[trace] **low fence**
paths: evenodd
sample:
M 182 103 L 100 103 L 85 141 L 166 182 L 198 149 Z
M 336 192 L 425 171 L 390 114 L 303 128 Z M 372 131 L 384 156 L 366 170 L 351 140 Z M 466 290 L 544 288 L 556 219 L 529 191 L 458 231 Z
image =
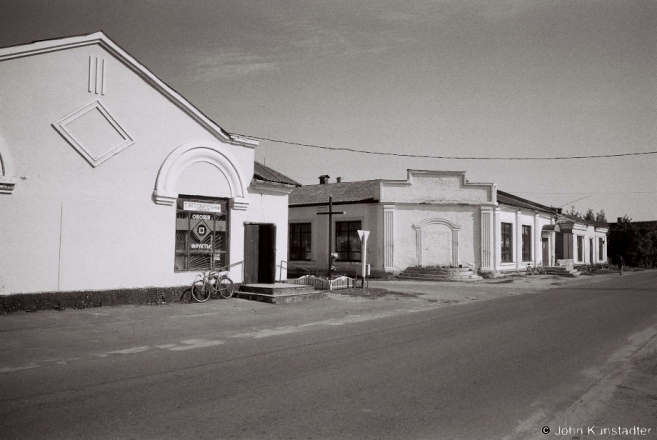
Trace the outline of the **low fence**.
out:
M 355 286 L 355 280 L 345 276 L 340 276 L 334 279 L 329 280 L 324 278 L 320 278 L 313 275 L 306 275 L 294 280 L 294 284 L 309 285 L 320 290 L 334 290 L 354 288 Z
M 574 260 L 572 259 L 558 259 L 557 261 L 557 265 L 561 267 L 566 267 L 570 269 L 573 269 L 574 267 Z

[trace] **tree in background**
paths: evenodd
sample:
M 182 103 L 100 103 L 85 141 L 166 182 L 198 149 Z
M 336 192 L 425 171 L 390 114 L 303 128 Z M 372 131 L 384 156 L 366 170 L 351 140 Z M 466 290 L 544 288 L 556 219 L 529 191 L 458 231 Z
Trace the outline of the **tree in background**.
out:
M 608 238 L 608 253 L 614 263 L 618 264 L 621 255 L 628 266 L 654 266 L 657 262 L 657 230 L 654 226 L 638 227 L 626 214 L 623 218 L 619 218 L 617 223 L 610 228 Z
M 566 211 L 564 214 L 571 216 L 576 217 L 583 220 L 593 222 L 600 224 L 607 225 L 606 215 L 604 210 L 599 210 L 601 211 L 596 214 L 590 207 L 585 214 L 581 214 L 581 213 L 575 210 L 574 206 L 571 206 L 570 211 Z
M 606 217 L 606 215 L 604 210 L 603 208 L 600 212 L 595 215 L 595 222 L 600 224 L 607 225 L 608 223 Z
M 595 222 L 595 215 L 592 209 L 590 207 L 585 214 L 584 213 L 583 220 L 584 220 L 592 222 Z

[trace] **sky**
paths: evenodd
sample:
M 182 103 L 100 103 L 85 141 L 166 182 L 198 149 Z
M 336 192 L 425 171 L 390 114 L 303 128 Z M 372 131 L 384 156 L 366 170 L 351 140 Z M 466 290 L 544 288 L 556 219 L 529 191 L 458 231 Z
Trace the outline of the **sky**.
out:
M 136 1 L 0 0 L 0 47 L 102 31 L 228 132 L 295 143 L 387 153 L 472 158 L 524 158 L 604 155 L 657 152 L 657 0 L 506 0 L 360 1 L 142 0 Z M 582 212 L 604 210 L 609 221 L 626 215 L 636 221 L 657 219 L 657 154 L 566 160 L 466 160 L 414 158 L 325 150 L 262 140 L 256 151 L 256 159 L 304 184 L 315 184 L 323 173 L 346 181 L 407 178 L 407 169 L 465 171 L 469 182 L 494 182 L 502 190 L 543 204 Z

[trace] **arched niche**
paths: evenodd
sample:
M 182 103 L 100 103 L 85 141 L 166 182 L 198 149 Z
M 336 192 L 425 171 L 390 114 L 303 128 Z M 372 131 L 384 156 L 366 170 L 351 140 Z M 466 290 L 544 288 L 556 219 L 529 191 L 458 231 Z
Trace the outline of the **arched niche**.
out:
M 172 205 L 177 198 L 179 193 L 177 189 L 178 180 L 188 167 L 201 162 L 208 164 L 216 168 L 225 178 L 223 184 L 227 184 L 233 209 L 244 209 L 248 206 L 247 191 L 247 182 L 239 167 L 230 159 L 229 147 L 215 142 L 190 142 L 179 147 L 170 153 L 163 163 L 158 173 L 153 198 L 155 203 L 165 205 Z
M 425 264 L 423 251 L 425 242 L 427 240 L 426 233 L 428 227 L 434 225 L 445 226 L 451 233 L 451 258 L 450 265 L 454 267 L 458 267 L 459 255 L 459 233 L 461 226 L 455 224 L 445 219 L 435 218 L 423 219 L 420 223 L 412 226 L 416 233 L 416 251 L 418 266 L 422 266 Z

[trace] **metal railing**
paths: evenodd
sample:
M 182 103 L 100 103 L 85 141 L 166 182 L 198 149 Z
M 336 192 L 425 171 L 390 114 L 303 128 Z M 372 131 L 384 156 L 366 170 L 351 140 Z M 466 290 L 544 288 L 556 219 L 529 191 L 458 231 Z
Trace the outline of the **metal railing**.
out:
M 279 279 L 280 280 L 276 281 L 281 283 L 284 282 L 282 278 L 282 271 L 284 268 L 287 272 L 289 266 L 293 266 L 300 269 L 304 270 L 308 274 L 310 274 L 310 270 L 307 269 L 303 267 L 287 261 L 283 260 L 282 260 L 280 265 L 276 266 L 279 267 Z M 283 263 L 285 263 L 286 267 L 283 267 Z
M 213 269 L 213 271 L 220 272 L 225 271 L 233 267 L 244 263 L 242 262 L 244 261 L 240 261 L 229 265 L 218 268 Z M 242 280 L 244 277 L 244 273 L 242 273 Z

